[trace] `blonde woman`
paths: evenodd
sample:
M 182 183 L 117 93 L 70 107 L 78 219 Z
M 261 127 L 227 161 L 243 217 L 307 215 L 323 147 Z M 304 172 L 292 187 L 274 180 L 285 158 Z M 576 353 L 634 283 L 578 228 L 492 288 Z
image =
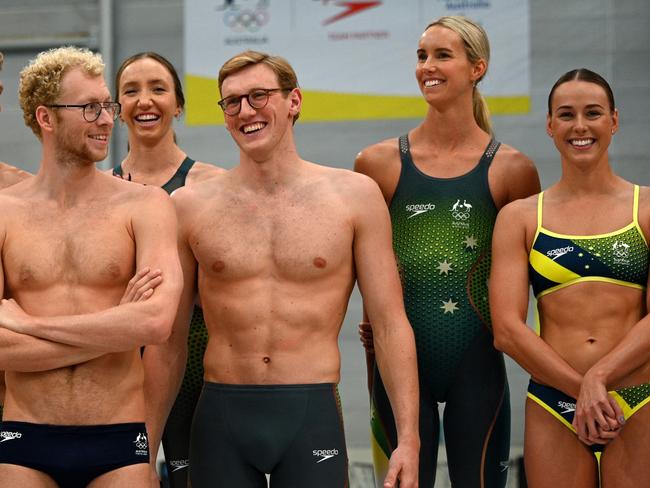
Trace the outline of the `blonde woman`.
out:
M 370 176 L 379 184 L 391 213 L 394 246 L 401 274 L 406 310 L 416 338 L 420 384 L 420 487 L 434 486 L 440 429 L 438 403 L 445 403 L 444 430 L 450 478 L 454 486 L 504 487 L 506 481 L 509 451 L 510 417 L 509 396 L 502 354 L 494 349 L 487 298 L 487 279 L 490 266 L 490 247 L 492 231 L 497 212 L 505 203 L 539 192 L 539 179 L 533 163 L 519 151 L 496 141 L 492 134 L 487 107 L 477 88 L 487 71 L 490 56 L 487 35 L 478 24 L 463 16 L 442 17 L 426 27 L 418 43 L 415 77 L 428 108 L 424 121 L 406 135 L 384 141 L 364 149 L 357 157 L 356 170 Z M 377 369 L 371 377 L 372 425 L 376 479 L 382 480 L 387 458 L 397 442 L 393 418 Z M 369 369 L 373 369 L 374 359 L 368 323 L 364 322 L 361 327 L 367 348 Z

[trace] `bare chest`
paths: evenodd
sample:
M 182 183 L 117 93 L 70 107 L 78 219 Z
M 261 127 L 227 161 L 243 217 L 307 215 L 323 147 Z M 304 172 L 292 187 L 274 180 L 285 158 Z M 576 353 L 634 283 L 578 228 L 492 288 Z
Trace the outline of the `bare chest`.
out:
M 289 280 L 309 280 L 350 269 L 352 265 L 353 226 L 347 209 L 335 202 L 307 201 L 270 205 L 253 201 L 241 202 L 216 209 L 191 238 L 191 245 L 199 263 L 201 272 L 220 280 L 235 280 L 266 275 Z
M 65 211 L 31 208 L 24 209 L 17 218 L 12 218 L 7 227 L 2 257 L 5 271 L 5 279 L 9 290 L 38 290 L 54 285 L 88 286 L 92 287 L 113 286 L 126 282 L 133 273 L 135 252 L 135 245 L 126 220 L 119 212 L 112 213 L 106 209 L 99 206 Z
M 594 200 L 564 203 L 560 202 L 549 202 L 545 199 L 543 203 L 542 220 L 543 227 L 549 230 L 564 234 L 575 235 L 598 235 L 618 231 L 633 222 L 634 215 L 632 202 L 625 202 L 621 203 L 615 200 L 603 201 Z

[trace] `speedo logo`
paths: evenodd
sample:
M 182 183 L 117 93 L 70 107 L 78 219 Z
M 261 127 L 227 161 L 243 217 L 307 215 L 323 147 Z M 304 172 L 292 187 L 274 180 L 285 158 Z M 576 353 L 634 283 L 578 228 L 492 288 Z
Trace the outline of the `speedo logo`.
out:
M 564 255 L 575 250 L 573 246 L 567 246 L 565 247 L 559 248 L 547 251 L 546 255 L 552 258 L 552 260 L 555 260 Z
M 172 460 L 169 462 L 170 466 L 173 469 L 170 471 L 175 472 L 189 467 L 189 460 L 187 459 L 182 459 L 180 460 Z
M 2 431 L 0 433 L 0 443 L 7 441 L 16 439 L 20 439 L 22 437 L 22 433 L 18 432 Z
M 564 409 L 561 413 L 561 414 L 565 414 L 573 412 L 575 412 L 576 404 L 562 401 L 557 401 L 557 406 L 563 409 Z
M 320 463 L 338 455 L 339 453 L 340 452 L 336 449 L 326 450 L 322 450 L 318 449 L 320 450 L 313 450 L 312 452 L 314 457 L 321 458 L 315 463 Z
M 413 213 L 406 218 L 409 219 L 426 212 L 434 210 L 436 207 L 436 205 L 432 203 L 428 203 L 424 204 L 409 204 L 405 206 L 406 211 Z

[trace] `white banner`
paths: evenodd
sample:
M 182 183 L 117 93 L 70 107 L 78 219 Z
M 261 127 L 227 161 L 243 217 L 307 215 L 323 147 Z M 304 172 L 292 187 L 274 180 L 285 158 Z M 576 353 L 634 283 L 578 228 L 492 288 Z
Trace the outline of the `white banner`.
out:
M 393 0 L 371 1 L 307 0 L 187 0 L 185 4 L 185 68 L 188 97 L 187 123 L 192 124 L 218 123 L 223 120 L 216 108 L 216 80 L 219 68 L 226 59 L 248 48 L 286 57 L 296 71 L 305 99 L 301 120 L 338 120 L 417 117 L 425 113 L 426 107 L 422 101 L 414 74 L 418 39 L 428 23 L 444 15 L 465 15 L 480 23 L 488 33 L 491 46 L 491 59 L 488 74 L 480 87 L 494 113 L 528 113 L 530 104 L 529 27 L 529 0 Z

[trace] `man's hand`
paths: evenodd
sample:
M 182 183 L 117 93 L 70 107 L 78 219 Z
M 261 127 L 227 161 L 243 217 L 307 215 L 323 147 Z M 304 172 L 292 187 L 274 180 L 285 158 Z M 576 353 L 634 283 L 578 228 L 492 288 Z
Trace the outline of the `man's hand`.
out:
M 19 333 L 23 333 L 27 329 L 26 325 L 30 317 L 23 310 L 14 299 L 2 299 L 0 302 L 0 327 Z
M 161 284 L 163 280 L 161 269 L 152 270 L 147 267 L 137 272 L 129 282 L 121 299 L 120 304 L 140 301 L 144 301 L 152 296 L 155 288 Z
M 363 321 L 359 323 L 358 330 L 361 342 L 365 349 L 367 353 L 374 354 L 374 344 L 371 323 Z
M 399 442 L 398 446 L 392 453 L 390 458 L 388 471 L 383 484 L 383 488 L 418 488 L 419 455 L 419 446 L 413 443 L 408 444 L 403 442 Z

